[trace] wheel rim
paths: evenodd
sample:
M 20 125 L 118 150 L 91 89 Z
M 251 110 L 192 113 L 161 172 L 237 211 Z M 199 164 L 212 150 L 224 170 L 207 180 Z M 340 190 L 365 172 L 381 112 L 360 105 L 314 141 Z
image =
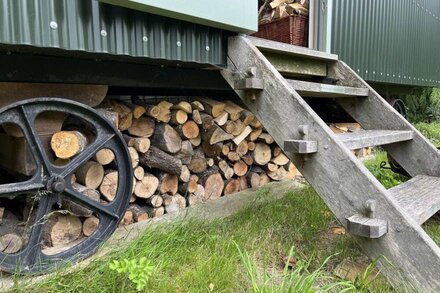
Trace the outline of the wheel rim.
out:
M 10 253 L 0 252 L 0 268 L 4 271 L 26 273 L 37 273 L 46 271 L 66 262 L 74 262 L 93 254 L 100 245 L 114 232 L 122 218 L 129 203 L 132 187 L 132 173 L 131 162 L 127 148 L 121 135 L 111 124 L 96 111 L 79 103 L 57 98 L 39 98 L 13 104 L 0 111 L 0 124 L 7 123 L 13 123 L 20 127 L 29 146 L 30 151 L 37 167 L 34 176 L 27 181 L 0 185 L 0 199 L 32 196 L 38 204 L 34 223 L 27 239 L 27 243 L 22 250 L 16 253 Z M 64 166 L 56 166 L 49 160 L 35 127 L 35 118 L 42 113 L 51 111 L 65 113 L 77 116 L 95 127 L 96 136 L 93 142 Z M 99 217 L 99 223 L 95 232 L 72 247 L 59 253 L 49 255 L 44 253 L 41 245 L 44 229 L 53 207 L 64 199 L 68 200 L 88 209 Z M 117 159 L 118 183 L 115 199 L 109 203 L 95 201 L 72 188 L 71 177 L 80 166 L 91 159 L 96 152 L 103 148 L 111 149 Z

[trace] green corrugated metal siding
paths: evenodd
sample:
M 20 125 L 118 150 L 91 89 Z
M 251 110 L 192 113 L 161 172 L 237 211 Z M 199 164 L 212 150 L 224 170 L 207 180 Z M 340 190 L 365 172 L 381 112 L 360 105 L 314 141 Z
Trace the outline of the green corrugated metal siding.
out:
M 331 51 L 337 54 L 366 80 L 376 82 L 422 86 L 440 86 L 440 0 L 331 0 L 333 3 L 331 37 Z
M 52 48 L 58 48 L 68 50 L 152 58 L 222 65 L 226 65 L 226 31 L 195 24 L 101 3 L 95 0 L 0 0 L 0 44 L 23 45 Z

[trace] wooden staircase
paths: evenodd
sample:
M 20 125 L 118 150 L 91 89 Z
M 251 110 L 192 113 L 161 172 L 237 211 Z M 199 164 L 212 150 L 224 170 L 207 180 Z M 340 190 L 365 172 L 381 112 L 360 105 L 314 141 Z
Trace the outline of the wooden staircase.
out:
M 338 218 L 371 258 L 382 257 L 379 266 L 392 284 L 396 286 L 409 285 L 424 292 L 440 291 L 440 249 L 421 227 L 425 221 L 440 209 L 440 152 L 400 115 L 348 66 L 334 55 L 276 42 L 244 36 L 229 38 L 228 51 L 228 69 L 222 70 L 222 75 L 248 107 L 257 117 L 279 145 L 284 147 L 285 152 Z M 378 145 L 382 146 L 413 178 L 404 184 L 387 190 L 379 182 L 349 150 Z M 332 98 L 366 130 L 357 133 L 334 134 L 303 97 Z

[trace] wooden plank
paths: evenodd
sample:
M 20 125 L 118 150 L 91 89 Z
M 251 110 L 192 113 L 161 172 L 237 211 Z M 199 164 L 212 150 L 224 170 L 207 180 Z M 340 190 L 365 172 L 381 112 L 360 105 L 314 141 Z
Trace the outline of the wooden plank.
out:
M 384 148 L 412 177 L 419 175 L 427 175 L 440 177 L 440 154 L 436 147 L 431 143 L 415 128 L 405 119 L 371 87 L 363 80 L 349 67 L 341 61 L 329 66 L 329 77 L 339 80 L 340 85 L 355 87 L 365 87 L 369 89 L 369 95 L 367 99 L 362 100 L 351 98 L 337 100 L 347 113 L 351 116 L 365 129 L 393 129 L 410 130 L 414 132 L 414 136 L 411 142 L 403 144 L 393 144 L 385 145 Z
M 372 239 L 379 238 L 386 234 L 388 226 L 386 221 L 378 219 L 373 219 L 365 217 L 361 215 L 355 215 L 347 218 L 347 230 L 352 234 L 358 236 Z
M 318 150 L 318 145 L 316 141 L 296 140 L 288 140 L 284 142 L 284 151 L 293 153 L 298 154 L 307 154 L 316 153 Z
M 329 54 L 324 52 L 313 50 L 306 48 L 279 42 L 269 40 L 253 37 L 247 37 L 251 43 L 262 51 L 267 52 L 276 52 L 285 54 L 290 55 L 294 55 L 312 59 L 320 60 L 325 61 L 338 61 L 338 55 L 333 54 Z
M 429 176 L 419 175 L 406 182 L 394 187 L 389 190 L 392 196 L 396 199 L 403 209 L 421 225 L 440 210 L 440 178 Z
M 350 149 L 361 149 L 359 148 L 378 146 L 399 142 L 411 140 L 413 137 L 413 131 L 384 130 L 361 130 L 357 132 L 337 134 L 337 137 Z
M 317 83 L 295 80 L 288 80 L 289 84 L 302 96 L 311 97 L 330 98 L 353 97 L 367 97 L 369 92 L 368 88 L 362 88 L 350 87 Z
M 318 76 L 323 77 L 327 76 L 327 65 L 325 62 L 318 60 L 302 58 L 301 57 L 284 55 L 271 52 L 265 52 L 264 54 L 266 58 L 270 61 L 275 68 L 285 76 L 299 76 L 303 75 L 310 76 Z
M 302 155 L 288 154 L 291 160 L 323 199 L 341 223 L 345 223 L 347 217 L 357 214 L 363 214 L 365 208 L 362 204 L 371 199 L 377 202 L 376 217 L 389 223 L 389 232 L 378 240 L 355 238 L 370 258 L 380 257 L 379 265 L 390 282 L 396 286 L 410 282 L 421 291 L 440 291 L 440 249 L 419 225 L 405 213 L 401 212 L 400 207 L 388 192 L 354 155 L 336 137 L 328 127 L 255 46 L 245 37 L 230 37 L 228 44 L 229 68 L 237 71 L 225 70 L 220 72 L 231 87 L 237 78 L 243 78 L 237 72 L 244 72 L 251 66 L 257 67 L 265 83 L 265 90 L 260 93 L 256 100 L 252 100 L 244 91 L 236 91 L 237 95 L 265 126 L 278 145 L 283 145 L 284 141 L 290 139 L 302 139 L 298 129 L 298 125 L 310 125 L 308 140 L 319 141 L 318 152 L 303 160 Z M 400 269 L 404 274 L 396 274 L 396 267 Z M 439 157 L 438 153 L 429 156 Z M 393 265 L 389 265 L 387 258 Z

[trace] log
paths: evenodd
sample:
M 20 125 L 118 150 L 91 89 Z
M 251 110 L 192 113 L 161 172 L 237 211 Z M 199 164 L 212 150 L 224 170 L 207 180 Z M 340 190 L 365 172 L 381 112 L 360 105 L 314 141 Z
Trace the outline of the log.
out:
M 199 110 L 193 110 L 192 115 L 192 120 L 199 125 L 202 125 L 203 122 Z
M 267 164 L 270 161 L 271 157 L 271 150 L 269 146 L 267 144 L 263 143 L 256 143 L 256 145 L 255 149 L 253 153 L 254 162 L 259 165 L 263 166 Z
M 114 197 L 115 198 L 118 186 L 118 171 L 111 170 L 107 170 L 105 175 L 100 186 L 99 185 L 99 190 L 102 196 L 109 201 L 113 201 Z
M 254 164 L 254 160 L 252 156 L 251 155 L 247 155 L 243 157 L 242 156 L 242 160 L 249 166 L 252 166 Z
M 137 222 L 142 222 L 147 220 L 151 217 L 150 216 L 148 212 L 149 211 L 147 207 L 141 206 L 137 204 L 130 204 L 128 208 L 128 210 L 132 212 L 134 221 Z
M 88 145 L 86 137 L 79 131 L 58 131 L 52 135 L 51 142 L 51 148 L 54 152 L 56 157 L 64 159 L 68 159 L 71 158 L 84 150 L 87 145 Z
M 201 142 L 201 136 L 200 133 L 198 137 L 197 135 L 197 137 L 193 139 L 189 139 L 189 140 L 193 146 L 196 146 L 194 147 L 200 146 Z
M 237 105 L 231 101 L 229 100 L 225 101 L 224 100 L 225 106 L 224 110 L 229 114 L 229 119 L 233 121 L 240 119 L 241 112 L 244 110 L 243 108 Z
M 219 117 L 224 111 L 225 107 L 225 104 L 221 102 L 214 100 L 206 98 L 200 100 L 205 109 L 204 111 L 209 114 L 215 118 Z
M 255 129 L 251 132 L 249 136 L 249 140 L 252 142 L 255 142 L 262 133 L 263 129 L 262 128 L 259 128 Z
M 207 168 L 207 162 L 206 158 L 197 156 L 193 156 L 190 162 L 187 166 L 192 173 L 194 173 L 198 174 L 204 172 Z
M 196 192 L 197 187 L 199 178 L 195 175 L 191 175 L 189 181 L 182 184 L 179 184 L 178 189 L 178 193 L 183 195 L 187 195 L 187 194 Z
M 239 191 L 245 190 L 249 188 L 248 183 L 247 185 L 247 180 L 245 176 L 240 176 L 242 177 L 238 177 L 239 183 L 240 183 L 240 187 Z
M 224 129 L 226 133 L 231 134 L 235 133 L 236 125 L 235 121 L 229 120 L 222 126 L 223 131 Z
M 224 195 L 229 195 L 240 191 L 240 181 L 237 179 L 233 179 L 226 181 L 224 191 Z
M 273 137 L 267 133 L 261 133 L 258 138 L 258 139 L 263 140 L 267 143 L 265 144 L 272 144 L 274 141 Z
M 58 214 L 54 217 L 53 222 L 49 224 L 50 242 L 54 248 L 55 247 L 65 245 L 70 243 L 76 240 L 81 236 L 82 232 L 82 224 L 80 218 L 76 216 L 68 214 Z
M 183 124 L 183 125 L 176 127 L 176 130 L 180 135 L 183 139 L 194 139 L 198 137 L 200 133 L 199 127 L 198 126 L 194 121 L 190 120 Z
M 248 165 L 241 160 L 237 162 L 233 165 L 234 173 L 238 176 L 243 176 L 247 173 L 248 169 Z
M 156 118 L 158 121 L 166 123 L 169 123 L 171 119 L 171 112 L 170 108 L 174 105 L 166 101 L 162 101 L 157 105 L 160 109 L 160 112 L 158 116 Z
M 67 210 L 71 212 L 73 214 L 80 217 L 89 217 L 91 216 L 93 212 L 85 207 L 74 202 L 66 198 L 63 198 L 61 204 L 62 202 L 62 208 Z M 73 183 L 72 188 L 76 191 L 91 199 L 96 201 L 99 202 L 100 198 L 100 196 L 99 191 L 89 188 L 86 187 L 77 183 Z
M 288 172 L 282 167 L 281 167 L 276 170 L 277 171 L 271 172 L 267 172 L 267 174 L 271 179 L 276 181 L 280 181 L 286 178 Z
M 208 142 L 211 145 L 216 143 L 221 142 L 228 140 L 233 139 L 233 135 L 227 133 L 221 128 L 216 125 L 214 125 L 206 132 L 202 135 L 203 140 Z
M 178 178 L 175 174 L 163 173 L 165 174 L 161 174 L 159 181 L 160 181 L 159 188 L 160 195 L 161 194 L 169 194 L 173 195 L 177 193 L 178 189 Z
M 261 122 L 256 118 L 250 123 L 250 127 L 251 126 L 254 128 L 262 128 L 263 126 Z
M 148 138 L 133 138 L 131 142 L 133 147 L 140 153 L 142 154 L 147 152 L 149 149 L 151 145 L 150 139 Z
M 192 101 L 191 104 L 193 109 L 195 109 L 199 111 L 204 111 L 205 109 L 202 103 L 198 101 Z
M 109 164 L 113 162 L 115 158 L 115 156 L 112 150 L 111 149 L 103 148 L 105 149 L 101 149 L 95 154 L 94 159 L 95 161 L 104 166 Z
M 239 155 L 235 152 L 230 151 L 227 156 L 228 159 L 232 162 L 236 162 L 240 160 L 241 159 Z
M 181 110 L 176 110 L 178 111 L 171 111 L 171 115 L 170 124 L 175 125 L 180 125 L 185 123 L 188 119 L 188 115 L 185 111 Z
M 132 124 L 133 116 L 131 109 L 126 106 L 125 105 L 114 100 L 109 100 L 109 102 L 108 102 L 110 106 L 114 111 L 118 113 L 118 126 L 119 130 L 124 131 L 128 129 L 131 125 Z
M 136 168 L 139 164 L 139 154 L 135 148 L 133 147 L 128 147 L 128 151 L 130 156 L 132 167 L 132 168 Z
M 184 197 L 179 194 L 175 194 L 174 196 L 166 195 L 164 195 L 168 197 L 167 205 L 166 203 L 165 207 L 165 211 L 168 213 L 174 212 L 186 207 L 186 201 L 185 197 Z
M 140 164 L 145 167 L 158 169 L 164 171 L 168 173 L 174 174 L 179 176 L 181 174 L 182 164 L 180 160 L 164 152 L 155 146 L 151 146 L 149 150 L 144 154 L 140 154 Z
M 205 141 L 203 141 L 202 144 L 202 148 L 204 152 L 207 157 L 214 157 L 221 156 L 222 153 L 223 145 L 222 143 L 216 143 L 211 145 L 209 142 Z
M 243 140 L 237 146 L 235 150 L 237 154 L 241 157 L 245 156 L 248 152 L 248 146 L 247 142 Z
M 214 166 L 202 173 L 199 177 L 200 183 L 204 186 L 205 192 L 205 197 L 208 199 L 215 199 L 219 198 L 222 194 L 224 188 L 224 184 L 223 179 L 219 172 L 219 168 L 215 166 Z
M 103 180 L 104 174 L 104 169 L 102 165 L 96 162 L 92 161 L 88 161 L 79 168 L 78 169 L 75 174 L 76 178 L 78 182 L 86 187 L 93 189 L 97 189 L 100 185 Z
M 229 154 L 230 150 L 230 148 L 228 144 L 224 144 L 222 148 L 222 155 L 227 156 Z
M 289 163 L 290 161 L 288 157 L 285 154 L 281 153 L 280 154 L 273 158 L 272 161 L 275 165 L 276 164 L 280 166 L 283 166 Z
M 270 162 L 264 166 L 264 169 L 270 172 L 274 172 L 279 169 L 278 165 L 277 165 L 273 163 Z
M 240 120 L 238 120 L 234 122 L 235 126 L 234 131 L 233 130 L 232 134 L 234 137 L 240 135 L 245 129 L 247 125 L 246 125 Z
M 182 101 L 177 104 L 172 106 L 171 109 L 175 110 L 179 110 L 183 111 L 188 114 L 191 114 L 192 112 L 192 107 L 190 103 L 186 101 Z
M 161 112 L 162 112 L 161 108 L 155 105 L 145 105 L 146 113 L 149 116 L 156 119 L 156 120 L 161 121 Z
M 245 110 L 241 112 L 240 119 L 245 125 L 248 125 L 252 123 L 255 119 L 256 118 L 254 114 L 251 112 L 247 110 Z
M 149 216 L 149 217 L 153 218 L 154 217 L 158 217 L 162 216 L 165 212 L 164 207 L 160 207 L 156 208 L 152 207 L 146 207 L 146 210 Z
M 133 119 L 131 126 L 127 130 L 130 135 L 138 137 L 148 137 L 152 136 L 155 130 L 155 124 L 154 120 L 148 117 L 142 117 L 137 119 Z
M 129 108 L 132 112 L 133 118 L 136 119 L 140 118 L 142 115 L 146 113 L 146 111 L 145 107 L 132 103 L 123 101 L 122 104 Z M 132 99 L 133 101 L 133 98 Z
M 190 163 L 191 160 L 194 153 L 193 147 L 190 141 L 186 140 L 184 141 L 182 141 L 182 145 L 181 150 L 177 153 L 175 157 L 181 160 L 182 164 L 186 165 Z
M 248 150 L 250 151 L 254 151 L 256 146 L 255 142 L 250 141 L 246 142 L 248 143 Z
M 293 179 L 298 176 L 301 176 L 301 174 L 294 164 L 290 162 L 290 163 L 287 168 L 288 174 L 287 172 L 286 179 Z
M 158 148 L 166 152 L 174 154 L 180 151 L 182 141 L 178 133 L 169 125 L 164 123 L 159 123 L 156 127 L 154 134 L 151 139 L 151 143 Z
M 277 157 L 278 155 L 282 154 L 282 150 L 279 146 L 275 146 L 273 150 L 273 157 Z
M 228 113 L 226 112 L 224 112 L 216 118 L 214 119 L 215 123 L 219 126 L 223 126 L 228 120 Z
M 7 233 L 9 234 L 2 235 L 0 238 L 0 251 L 7 254 L 11 254 L 19 252 L 22 248 L 23 246 L 23 242 L 22 238 L 18 235 L 14 233 Z
M 215 163 L 215 162 L 213 158 L 209 158 L 208 157 L 207 162 L 208 167 L 212 167 Z
M 242 132 L 243 133 L 241 133 L 233 139 L 233 142 L 237 145 L 238 145 L 244 141 L 248 135 L 252 132 L 252 128 L 250 126 L 246 126 Z
M 86 219 L 85 220 L 82 227 L 82 231 L 84 235 L 88 237 L 89 236 L 93 234 L 97 229 L 99 225 L 99 219 L 97 218 L 98 217 L 92 216 Z
M 131 210 L 127 210 L 124 214 L 124 216 L 122 220 L 121 225 L 125 226 L 128 225 L 132 224 L 134 222 L 133 213 Z
M 205 130 L 209 130 L 215 123 L 212 116 L 205 113 L 200 113 L 200 114 L 202 121 L 202 128 Z
M 218 166 L 223 176 L 226 180 L 228 180 L 233 177 L 234 173 L 234 169 L 230 167 L 226 161 L 225 160 L 221 160 L 220 162 L 219 160 Z
M 181 175 L 180 173 L 179 180 L 182 182 L 188 182 L 190 179 L 191 174 L 189 168 L 185 165 L 183 165 L 181 171 Z
M 151 174 L 147 173 L 146 173 L 142 179 L 136 182 L 134 192 L 135 196 L 141 198 L 145 198 L 145 199 L 149 198 L 155 193 L 159 186 L 159 179 L 155 176 Z
M 246 176 L 247 181 L 249 186 L 252 188 L 258 188 L 260 185 L 260 175 L 257 173 L 253 172 L 249 172 Z
M 146 200 L 147 203 L 153 207 L 158 207 L 162 206 L 163 202 L 163 199 L 161 195 L 154 195 L 152 196 Z M 174 174 L 173 176 L 175 176 Z
M 191 194 L 188 195 L 187 200 L 188 205 L 190 206 L 206 202 L 205 191 L 203 186 L 199 184 L 198 184 L 195 192 Z
M 110 110 L 112 109 L 99 108 L 97 109 L 96 109 L 102 117 L 103 117 L 107 120 L 117 129 L 119 129 L 118 124 L 119 126 L 119 122 L 118 113 L 116 112 Z

